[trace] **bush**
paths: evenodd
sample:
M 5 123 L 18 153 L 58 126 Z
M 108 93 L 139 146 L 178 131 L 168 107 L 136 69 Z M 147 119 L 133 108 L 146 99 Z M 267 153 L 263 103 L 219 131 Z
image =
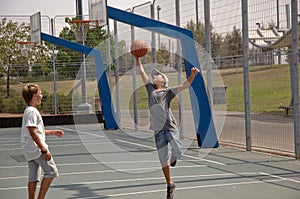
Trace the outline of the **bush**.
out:
M 6 96 L 6 90 L 4 87 L 0 87 L 0 113 L 23 113 L 24 109 L 25 109 L 26 105 L 21 95 L 21 92 L 18 92 L 12 89 L 10 91 L 10 96 L 8 99 Z M 69 113 L 74 111 L 72 110 L 76 110 L 78 106 L 81 102 L 81 95 L 77 93 L 72 94 L 74 95 L 68 94 L 70 95 L 66 94 L 59 92 L 57 94 L 57 112 L 60 113 Z M 42 104 L 37 107 L 40 111 L 42 113 L 54 113 L 53 106 L 53 94 L 48 94 L 50 93 L 45 90 L 42 91 L 43 95 Z M 89 103 L 94 103 L 93 101 Z
M 2 87 L 0 87 L 0 94 L 1 92 L 0 99 L 0 112 L 3 113 L 23 113 L 24 109 L 26 106 L 23 99 L 21 95 L 21 93 L 19 93 L 14 90 L 10 90 L 10 97 L 6 97 L 6 89 L 5 89 Z
M 72 112 L 73 109 L 72 104 L 72 95 L 68 95 L 58 92 L 57 95 L 57 109 L 58 113 L 61 113 Z M 42 112 L 46 113 L 52 113 L 54 112 L 53 107 L 53 102 L 52 104 L 53 98 L 53 94 L 48 94 L 43 97 L 45 100 L 42 105 Z M 43 92 L 44 94 L 44 91 Z

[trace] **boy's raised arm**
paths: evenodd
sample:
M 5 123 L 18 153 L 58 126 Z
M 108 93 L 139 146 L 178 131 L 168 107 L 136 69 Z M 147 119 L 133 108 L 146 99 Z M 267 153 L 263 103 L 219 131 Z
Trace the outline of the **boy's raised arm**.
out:
M 149 82 L 149 78 L 145 71 L 144 72 L 144 68 L 142 64 L 141 63 L 140 58 L 136 57 L 135 56 L 136 64 L 136 65 L 143 80 L 144 84 L 147 84 Z
M 194 79 L 199 72 L 199 71 L 200 70 L 195 67 L 194 66 L 191 70 L 192 72 L 191 74 L 185 82 L 177 87 L 177 91 L 180 92 L 185 89 L 189 87 L 192 83 L 194 80 Z

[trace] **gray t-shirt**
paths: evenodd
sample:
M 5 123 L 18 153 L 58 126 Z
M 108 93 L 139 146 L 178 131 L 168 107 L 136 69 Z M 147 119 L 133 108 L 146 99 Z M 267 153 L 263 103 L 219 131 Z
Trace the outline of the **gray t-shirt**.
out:
M 148 104 L 150 112 L 150 129 L 155 131 L 156 132 L 163 130 L 178 131 L 177 124 L 177 123 L 173 114 L 170 108 L 170 104 L 172 99 L 177 95 L 178 91 L 177 92 L 177 87 L 172 87 L 159 90 L 155 90 L 154 85 L 150 82 L 145 85 L 148 93 Z

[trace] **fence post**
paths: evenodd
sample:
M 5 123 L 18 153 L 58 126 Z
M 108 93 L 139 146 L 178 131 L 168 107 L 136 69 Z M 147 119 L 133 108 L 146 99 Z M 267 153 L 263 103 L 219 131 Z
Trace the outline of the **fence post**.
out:
M 299 83 L 298 79 L 299 75 L 298 66 L 298 57 L 299 55 L 298 48 L 298 5 L 297 0 L 291 0 L 292 14 L 292 51 L 290 67 L 291 81 L 292 94 L 293 102 L 293 108 L 294 130 L 295 152 L 295 159 L 300 159 L 300 135 L 299 118 L 300 114 L 299 99 Z
M 136 84 L 136 71 L 135 62 L 133 56 L 132 57 L 132 70 L 133 92 L 133 97 L 134 119 L 134 129 L 137 133 L 138 129 L 138 118 L 137 101 L 137 96 L 136 89 L 137 91 Z M 135 39 L 135 32 L 134 27 L 135 26 L 131 25 L 131 44 Z M 133 6 L 132 13 L 134 13 L 134 7 Z
M 151 46 L 152 62 L 152 66 L 154 69 L 156 62 L 156 47 L 155 32 L 152 31 L 151 34 Z M 155 0 L 154 0 L 150 7 L 151 11 L 151 19 L 155 19 L 155 14 L 153 13 L 155 13 L 154 9 L 155 5 Z
M 249 41 L 248 32 L 248 0 L 242 0 L 242 33 L 243 43 L 242 41 L 243 49 L 243 55 L 244 75 L 244 100 L 245 118 L 246 138 L 246 149 L 247 151 L 251 151 L 252 140 L 251 133 L 251 119 L 250 98 L 250 86 L 249 73 L 248 52 L 248 39 Z
M 178 84 L 179 86 L 182 82 L 181 78 L 182 76 L 182 68 L 181 59 L 179 55 L 181 54 L 180 47 L 181 47 L 181 43 L 178 39 L 177 42 L 177 46 L 176 58 L 175 56 L 177 66 L 178 74 Z M 178 93 L 178 97 L 179 113 L 179 124 L 180 130 L 179 128 L 180 137 L 183 138 L 183 130 L 184 132 L 183 126 L 184 126 L 183 122 L 183 118 L 182 101 L 182 93 Z M 180 27 L 180 4 L 179 0 L 175 0 L 175 10 L 176 22 L 176 26 Z
M 206 52 L 206 70 L 207 82 L 207 86 L 209 91 L 209 95 L 208 95 L 210 103 L 212 104 L 213 101 L 212 96 L 213 91 L 212 88 L 212 83 L 211 64 L 211 43 L 210 24 L 210 1 L 204 1 L 204 5 L 205 21 L 205 36 Z
M 55 49 L 55 45 L 53 44 L 51 44 L 52 50 L 52 64 L 53 70 L 52 68 L 53 72 L 53 108 L 54 114 L 57 114 L 57 86 L 56 67 L 55 59 L 56 59 Z M 51 25 L 51 32 L 53 37 L 55 33 L 54 27 L 55 27 L 54 23 L 54 19 L 52 17 L 50 21 Z
M 118 47 L 118 41 L 119 43 L 118 36 L 118 29 L 117 22 L 118 21 L 114 20 L 114 55 L 115 73 L 115 86 L 116 92 L 115 90 L 116 96 L 116 113 L 117 111 L 116 117 L 117 115 L 117 121 L 119 125 L 120 123 L 121 115 L 120 111 L 119 86 L 119 70 Z

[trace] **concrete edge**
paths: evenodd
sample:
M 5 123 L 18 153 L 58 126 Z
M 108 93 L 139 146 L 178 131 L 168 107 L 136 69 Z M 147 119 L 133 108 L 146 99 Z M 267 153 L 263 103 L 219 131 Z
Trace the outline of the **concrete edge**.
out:
M 86 124 L 103 123 L 102 112 L 94 112 L 96 113 L 91 113 L 71 114 L 66 114 L 46 115 L 42 115 L 43 121 L 45 126 L 58 125 L 67 125 L 76 123 L 74 122 L 75 120 L 77 124 Z M 22 116 L 16 116 L 14 117 L 4 117 L 0 118 L 0 128 L 21 127 L 22 125 Z

